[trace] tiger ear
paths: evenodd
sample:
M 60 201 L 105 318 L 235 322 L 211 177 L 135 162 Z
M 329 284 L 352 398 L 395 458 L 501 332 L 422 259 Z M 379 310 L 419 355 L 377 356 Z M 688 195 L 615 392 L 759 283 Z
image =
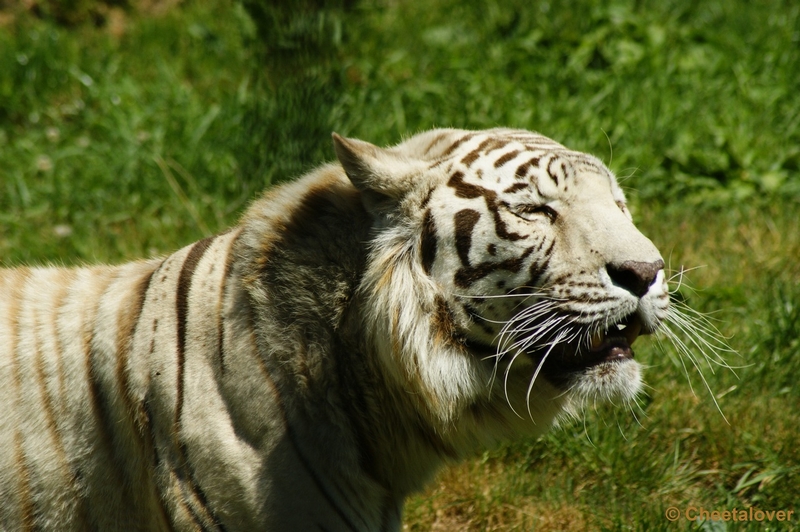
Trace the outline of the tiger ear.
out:
M 334 132 L 332 136 L 336 155 L 347 176 L 354 186 L 360 191 L 365 208 L 372 213 L 377 213 L 391 208 L 408 190 L 408 174 L 411 169 L 409 160 L 393 151 L 380 148 L 370 143 L 356 139 L 342 137 Z

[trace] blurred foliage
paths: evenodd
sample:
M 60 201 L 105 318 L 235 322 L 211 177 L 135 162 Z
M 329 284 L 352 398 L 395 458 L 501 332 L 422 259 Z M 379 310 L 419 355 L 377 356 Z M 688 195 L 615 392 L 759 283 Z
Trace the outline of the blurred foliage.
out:
M 331 68 L 331 60 L 335 60 L 341 50 L 343 25 L 347 12 L 352 10 L 357 0 L 285 0 L 281 1 L 241 0 L 256 26 L 259 40 L 263 47 L 263 58 L 271 70 L 287 73 L 302 73 L 303 68 L 318 71 Z
M 99 26 L 105 24 L 112 9 L 117 8 L 131 8 L 131 0 L 26 0 L 18 3 L 16 10 L 25 10 L 40 18 L 49 19 L 59 24 L 67 26 L 75 26 L 89 23 Z M 0 3 L 0 8 L 9 9 L 13 7 L 14 2 Z

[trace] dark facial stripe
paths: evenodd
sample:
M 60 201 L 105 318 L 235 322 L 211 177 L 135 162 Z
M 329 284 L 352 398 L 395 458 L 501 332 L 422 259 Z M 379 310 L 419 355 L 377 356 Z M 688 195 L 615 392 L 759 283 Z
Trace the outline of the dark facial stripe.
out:
M 491 142 L 487 147 L 484 152 L 485 155 L 489 155 L 494 151 L 505 148 L 508 144 L 510 142 L 509 139 L 502 139 L 494 138 Z
M 472 235 L 474 228 L 481 216 L 479 212 L 471 209 L 464 209 L 454 214 L 454 232 L 456 249 L 462 265 L 466 267 L 470 265 L 469 256 L 472 240 Z
M 424 153 L 423 157 L 427 156 L 434 147 L 436 146 L 445 138 L 451 133 L 447 132 L 442 132 L 435 137 L 430 143 L 426 149 Z
M 497 194 L 492 190 L 468 183 L 464 181 L 464 174 L 461 172 L 455 172 L 448 181 L 448 186 L 455 189 L 457 196 L 468 199 L 483 197 L 490 213 L 492 213 L 496 233 L 498 237 L 505 240 L 514 241 L 526 238 L 522 235 L 508 231 L 507 227 L 500 214 L 498 208 Z
M 420 242 L 420 252 L 423 269 L 429 276 L 436 257 L 437 249 L 437 239 L 435 223 L 430 209 L 427 209 L 424 216 L 422 231 Z
M 494 166 L 496 168 L 500 168 L 513 159 L 521 152 L 518 150 L 514 150 L 514 151 L 507 153 L 499 158 L 495 161 Z
M 525 259 L 533 251 L 533 247 L 528 247 L 520 257 L 512 259 L 507 259 L 500 262 L 484 262 L 474 266 L 465 266 L 457 270 L 454 278 L 456 285 L 462 288 L 467 288 L 477 281 L 496 271 L 500 270 L 509 271 L 513 273 L 519 272 Z
M 572 152 L 570 155 L 570 159 L 572 163 L 583 168 L 584 169 L 592 171 L 603 176 L 607 176 L 609 172 L 606 168 L 599 164 L 595 159 L 587 157 L 584 154 Z
M 539 166 L 540 159 L 539 157 L 535 157 L 530 160 L 520 165 L 515 172 L 515 177 L 522 179 L 526 177 L 530 169 L 535 166 Z
M 558 159 L 552 157 L 548 163 L 547 168 L 547 172 L 548 176 L 552 179 L 557 187 L 559 183 L 558 175 L 553 168 L 555 164 L 558 164 Z
M 548 268 L 556 240 L 552 240 L 547 248 L 542 255 L 542 258 L 534 262 L 529 268 L 529 279 L 523 286 L 531 288 L 537 288 L 541 287 Z M 543 240 L 537 247 L 537 253 L 544 244 L 545 240 Z
M 489 148 L 488 152 L 498 149 L 505 146 L 506 142 L 496 139 L 488 138 L 483 141 L 472 151 L 464 157 L 461 161 L 462 164 L 468 167 L 478 158 L 487 147 Z
M 474 137 L 474 134 L 466 134 L 460 138 L 442 153 L 441 157 L 446 157 L 450 155 L 454 151 L 462 144 L 470 140 Z
M 504 192 L 509 194 L 517 192 L 517 191 L 529 188 L 529 184 L 525 182 L 518 182 L 505 189 Z
M 560 183 L 559 175 L 563 177 L 566 185 L 566 181 L 569 180 L 573 173 L 572 165 L 562 157 L 552 157 L 548 163 L 547 168 L 547 174 L 554 182 L 558 186 Z

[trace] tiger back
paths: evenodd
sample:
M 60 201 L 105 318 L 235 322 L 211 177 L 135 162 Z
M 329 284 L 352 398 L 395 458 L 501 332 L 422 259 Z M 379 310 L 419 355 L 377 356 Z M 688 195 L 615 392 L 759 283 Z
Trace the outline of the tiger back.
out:
M 11 530 L 400 530 L 404 498 L 423 487 L 441 466 L 508 439 L 540 434 L 555 420 L 596 399 L 633 400 L 642 383 L 631 345 L 638 335 L 656 332 L 669 307 L 662 260 L 654 245 L 635 228 L 613 174 L 599 161 L 532 132 L 501 129 L 474 132 L 444 129 L 419 134 L 390 149 L 333 135 L 338 161 L 270 191 L 253 203 L 237 226 L 162 258 L 120 265 L 77 268 L 28 267 L 0 270 L 0 390 L 0 528 Z

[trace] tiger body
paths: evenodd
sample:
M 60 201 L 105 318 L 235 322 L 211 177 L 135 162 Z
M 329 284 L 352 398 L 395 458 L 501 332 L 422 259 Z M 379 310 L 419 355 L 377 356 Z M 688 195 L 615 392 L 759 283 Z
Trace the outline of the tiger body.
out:
M 238 226 L 162 258 L 109 267 L 0 269 L 0 466 L 0 529 L 14 530 L 400 530 L 404 498 L 428 482 L 440 466 L 502 441 L 545 431 L 557 417 L 591 399 L 631 399 L 640 389 L 639 369 L 629 346 L 638 335 L 656 331 L 669 305 L 662 262 L 656 249 L 633 225 L 614 176 L 598 161 L 531 132 L 501 129 L 478 132 L 439 130 L 422 133 L 388 150 L 335 135 L 338 163 L 324 166 L 294 182 L 273 189 L 250 207 Z

